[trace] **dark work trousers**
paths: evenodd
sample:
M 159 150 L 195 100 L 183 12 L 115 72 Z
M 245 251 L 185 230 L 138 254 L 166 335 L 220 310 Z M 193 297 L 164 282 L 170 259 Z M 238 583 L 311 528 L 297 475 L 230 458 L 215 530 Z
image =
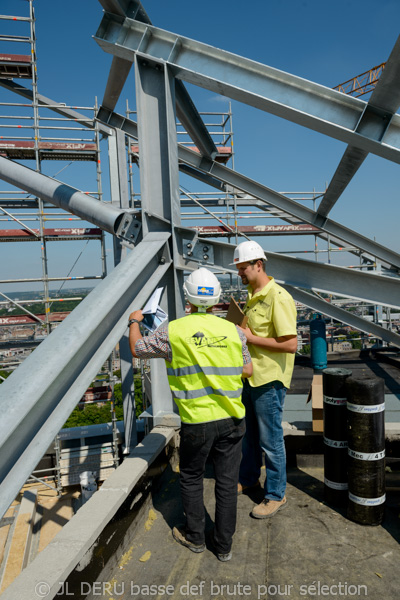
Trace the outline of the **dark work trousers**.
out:
M 207 457 L 211 457 L 213 462 L 215 475 L 215 494 L 216 502 L 214 536 L 214 546 L 218 553 L 227 553 L 231 551 L 232 539 L 236 525 L 237 497 L 237 486 L 241 457 L 242 441 L 245 431 L 245 419 L 228 418 L 226 419 L 197 424 L 188 424 L 182 423 L 181 430 L 180 455 L 180 483 L 183 505 L 186 517 L 186 538 L 194 544 L 203 544 L 205 540 L 205 513 L 203 495 L 203 481 Z

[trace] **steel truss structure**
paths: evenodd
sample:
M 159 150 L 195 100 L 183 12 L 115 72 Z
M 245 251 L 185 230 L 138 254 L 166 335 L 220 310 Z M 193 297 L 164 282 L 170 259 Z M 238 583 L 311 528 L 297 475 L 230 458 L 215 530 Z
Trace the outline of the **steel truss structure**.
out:
M 230 273 L 234 246 L 210 239 L 202 240 L 196 230 L 182 226 L 179 181 L 179 170 L 232 196 L 232 203 L 255 205 L 266 211 L 279 210 L 279 216 L 290 223 L 307 223 L 317 229 L 318 235 L 337 244 L 348 243 L 354 251 L 373 264 L 378 258 L 387 270 L 387 276 L 267 253 L 270 273 L 289 288 L 295 298 L 313 309 L 400 346 L 400 336 L 332 305 L 311 293 L 317 290 L 393 307 L 400 307 L 400 255 L 329 219 L 327 215 L 369 151 L 394 162 L 400 163 L 400 116 L 395 114 L 400 101 L 400 41 L 396 43 L 369 103 L 153 26 L 141 3 L 135 0 L 99 0 L 106 11 L 94 39 L 113 59 L 103 101 L 97 116 L 100 130 L 109 137 L 112 205 L 105 205 L 66 185 L 0 157 L 0 178 L 21 188 L 92 223 L 115 236 L 115 268 L 0 387 L 5 417 L 1 422 L 0 509 L 3 514 L 111 350 L 120 340 L 127 451 L 135 444 L 134 404 L 132 390 L 132 364 L 128 348 L 126 324 L 129 311 L 140 308 L 158 284 L 167 287 L 162 303 L 171 320 L 184 314 L 182 287 L 184 273 L 204 264 L 217 272 Z M 347 143 L 348 148 L 317 211 L 313 210 L 215 161 L 218 151 L 184 85 L 184 81 L 204 87 Z M 151 369 L 151 390 L 154 424 L 180 426 L 167 383 L 164 361 L 154 360 Z M 125 148 L 127 139 L 140 147 L 141 208 L 130 206 Z M 114 110 L 131 67 L 135 72 L 137 123 Z M 189 133 L 198 152 L 191 150 L 177 142 L 177 115 Z M 69 112 L 58 104 L 55 109 L 60 115 Z M 57 105 L 42 97 L 41 102 Z

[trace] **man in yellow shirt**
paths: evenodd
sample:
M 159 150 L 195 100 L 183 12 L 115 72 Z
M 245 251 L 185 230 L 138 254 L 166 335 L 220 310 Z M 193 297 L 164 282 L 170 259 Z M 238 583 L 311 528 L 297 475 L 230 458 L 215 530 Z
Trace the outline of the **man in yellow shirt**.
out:
M 270 517 L 288 504 L 285 496 L 286 484 L 286 458 L 282 424 L 282 418 L 286 389 L 290 386 L 294 365 L 294 355 L 297 349 L 296 312 L 294 301 L 290 294 L 265 273 L 265 253 L 260 245 L 252 241 L 247 241 L 238 245 L 234 254 L 234 263 L 244 284 L 248 286 L 248 295 L 243 312 L 248 316 L 248 325 L 244 330 L 253 364 L 253 374 L 244 384 L 242 400 L 246 410 L 246 432 L 243 442 L 243 452 L 239 478 L 238 493 L 258 487 L 263 452 L 265 456 L 266 478 L 264 488 L 264 500 L 252 509 L 252 516 L 256 518 Z

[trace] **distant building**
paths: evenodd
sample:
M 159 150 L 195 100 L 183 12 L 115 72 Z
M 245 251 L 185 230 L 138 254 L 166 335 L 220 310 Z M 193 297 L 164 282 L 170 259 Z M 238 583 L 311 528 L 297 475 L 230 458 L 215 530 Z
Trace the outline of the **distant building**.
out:
M 339 352 L 351 350 L 352 349 L 352 345 L 351 342 L 345 341 L 341 341 L 339 342 L 335 342 L 333 345 L 333 351 Z

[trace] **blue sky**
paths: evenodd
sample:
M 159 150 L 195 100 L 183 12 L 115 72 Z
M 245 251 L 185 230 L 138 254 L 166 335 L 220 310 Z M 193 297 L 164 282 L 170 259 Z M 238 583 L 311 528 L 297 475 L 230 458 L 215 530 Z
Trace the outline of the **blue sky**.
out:
M 282 0 L 273 3 L 267 0 L 218 2 L 207 0 L 197 3 L 184 0 L 148 0 L 142 2 L 154 25 L 238 54 L 301 77 L 331 87 L 386 61 L 399 34 L 400 4 L 397 0 L 356 0 Z M 232 101 L 234 133 L 235 169 L 278 191 L 322 191 L 330 180 L 345 149 L 345 144 Z M 102 18 L 102 7 L 97 0 L 71 0 L 67 3 L 51 0 L 35 0 L 39 93 L 58 101 L 75 106 L 93 106 L 95 97 L 101 103 L 112 58 L 102 50 L 92 38 Z M 399 252 L 398 219 L 398 165 L 370 155 L 331 213 L 332 218 Z M 40 259 L 39 244 L 12 244 L 13 259 L 22 273 L 40 271 Z M 74 163 L 57 175 L 59 179 L 84 190 L 94 189 L 93 165 Z M 228 110 L 228 99 L 190 85 L 189 89 L 199 111 Z M 52 247 L 51 271 L 66 274 L 82 249 L 82 245 L 71 243 L 60 256 Z M 86 248 L 76 268 L 76 274 L 93 272 L 91 260 L 99 254 L 92 241 Z M 27 3 L 23 0 L 1 0 L 1 14 L 26 15 Z M 263 244 L 266 249 L 277 250 L 300 245 L 299 241 L 268 237 Z M 124 89 L 117 109 L 124 113 L 126 97 L 133 109 L 135 105 L 133 74 Z M 60 163 L 48 162 L 43 166 L 46 173 L 54 175 L 64 166 Z M 14 44 L 13 49 L 2 44 L 0 52 L 28 53 L 28 48 Z M 19 34 L 15 23 L 0 22 L 1 32 Z M 11 102 L 11 97 L 0 89 L 0 102 Z M 104 195 L 108 194 L 108 178 L 104 167 Z M 200 187 L 194 180 L 189 187 L 194 192 Z M 6 267 L 1 278 L 11 276 Z M 301 242 L 311 248 L 312 240 Z M 99 272 L 100 264 L 97 259 L 95 271 Z

